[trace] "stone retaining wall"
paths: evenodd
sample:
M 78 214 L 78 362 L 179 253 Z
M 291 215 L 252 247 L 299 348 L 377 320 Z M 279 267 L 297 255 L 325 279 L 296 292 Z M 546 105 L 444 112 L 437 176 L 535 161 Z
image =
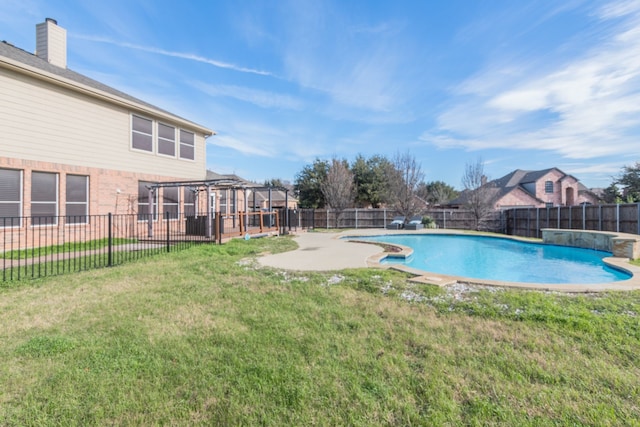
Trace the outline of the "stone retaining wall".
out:
M 600 250 L 610 252 L 616 257 L 632 259 L 636 259 L 640 258 L 640 236 L 632 234 L 623 233 L 562 229 L 542 229 L 542 238 L 545 243 L 563 246 L 569 246 Z

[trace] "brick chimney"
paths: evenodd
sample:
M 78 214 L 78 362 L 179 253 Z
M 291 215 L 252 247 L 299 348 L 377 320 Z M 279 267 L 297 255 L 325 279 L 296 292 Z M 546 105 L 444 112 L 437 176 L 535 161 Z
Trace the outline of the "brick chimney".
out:
M 45 22 L 36 25 L 36 56 L 37 56 L 47 61 L 51 64 L 65 69 L 67 65 L 67 53 L 66 30 L 58 26 L 56 20 L 50 18 L 46 18 Z

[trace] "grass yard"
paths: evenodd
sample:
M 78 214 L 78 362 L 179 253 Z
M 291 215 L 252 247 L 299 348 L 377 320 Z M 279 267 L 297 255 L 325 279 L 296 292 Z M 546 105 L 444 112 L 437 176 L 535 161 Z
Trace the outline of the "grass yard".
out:
M 233 241 L 222 246 L 204 245 L 111 268 L 5 285 L 0 292 L 0 426 L 166 425 L 365 426 L 390 425 L 629 426 L 640 425 L 640 292 L 574 295 L 461 286 L 443 289 L 434 286 L 411 284 L 403 273 L 371 269 L 321 273 L 290 273 L 260 267 L 254 262 L 257 254 L 294 249 L 293 239 L 281 237 Z

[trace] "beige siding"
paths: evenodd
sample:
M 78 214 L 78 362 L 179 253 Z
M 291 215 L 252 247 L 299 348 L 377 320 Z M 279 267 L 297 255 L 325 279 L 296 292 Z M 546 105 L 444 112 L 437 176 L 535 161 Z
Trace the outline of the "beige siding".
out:
M 122 107 L 112 105 L 105 101 L 82 94 L 2 68 L 0 68 L 0 156 L 38 161 L 42 160 L 63 164 L 166 176 L 182 179 L 204 179 L 206 168 L 204 135 L 196 133 L 195 162 L 131 150 L 130 111 Z M 138 113 L 154 120 L 149 114 Z M 176 125 L 163 119 L 163 123 Z

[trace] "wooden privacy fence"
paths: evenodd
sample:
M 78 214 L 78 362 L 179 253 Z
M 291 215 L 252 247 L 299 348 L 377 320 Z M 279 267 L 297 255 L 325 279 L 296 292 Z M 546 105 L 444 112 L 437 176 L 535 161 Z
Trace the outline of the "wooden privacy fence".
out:
M 398 215 L 393 209 L 354 209 L 343 210 L 338 221 L 338 214 L 335 210 L 325 209 L 299 209 L 297 215 L 298 222 L 297 226 L 303 228 L 384 228 Z M 434 220 L 438 228 L 465 229 L 475 229 L 476 221 L 471 211 L 455 209 L 422 210 L 419 216 L 429 216 Z M 504 230 L 503 214 L 497 211 L 480 223 L 480 229 L 490 231 L 500 232 Z
M 588 205 L 541 208 L 516 208 L 494 212 L 477 226 L 480 230 L 497 232 L 512 235 L 542 238 L 542 228 L 553 228 L 618 232 L 640 234 L 640 204 Z M 301 209 L 291 216 L 293 226 L 304 228 L 383 228 L 392 221 L 397 214 L 393 209 L 349 209 L 342 211 L 338 222 L 336 210 L 324 209 Z M 420 216 L 429 216 L 434 220 L 438 229 L 461 229 L 472 230 L 476 229 L 475 217 L 471 211 L 460 209 L 434 209 L 421 211 Z
M 505 210 L 505 234 L 527 237 L 542 237 L 541 229 L 546 228 L 604 231 L 618 232 L 634 234 L 640 234 L 640 203 L 632 204 L 596 205 L 587 205 L 563 207 L 539 208 L 522 208 Z

